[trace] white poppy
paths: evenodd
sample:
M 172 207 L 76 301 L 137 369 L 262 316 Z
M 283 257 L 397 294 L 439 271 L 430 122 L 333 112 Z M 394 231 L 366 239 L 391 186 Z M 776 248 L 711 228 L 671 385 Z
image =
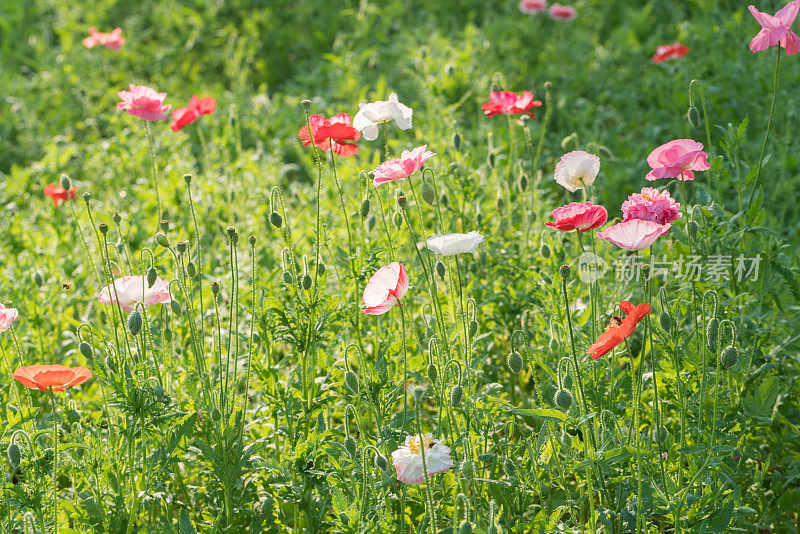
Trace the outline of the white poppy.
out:
M 576 150 L 563 155 L 556 166 L 554 177 L 555 181 L 571 192 L 581 189 L 593 183 L 598 175 L 600 168 L 600 160 L 597 156 L 584 151 Z
M 433 438 L 432 434 L 428 433 L 422 436 L 416 435 L 406 437 L 404 445 L 392 453 L 392 462 L 395 467 L 398 479 L 402 482 L 409 484 L 419 484 L 425 480 L 425 472 L 427 467 L 427 475 L 431 475 L 444 472 L 451 468 L 453 464 L 450 454 L 450 448 L 446 446 L 439 440 Z M 425 463 L 423 467 L 422 450 L 424 444 Z
M 412 109 L 399 102 L 396 93 L 391 93 L 388 101 L 379 101 L 363 104 L 359 104 L 360 109 L 353 119 L 352 126 L 362 132 L 364 138 L 371 141 L 377 139 L 379 132 L 379 124 L 394 120 L 400 129 L 405 130 L 412 128 Z
M 450 256 L 463 253 L 473 253 L 482 242 L 484 237 L 475 230 L 466 234 L 459 233 L 455 233 L 432 237 L 427 239 L 427 245 L 429 249 L 444 256 Z

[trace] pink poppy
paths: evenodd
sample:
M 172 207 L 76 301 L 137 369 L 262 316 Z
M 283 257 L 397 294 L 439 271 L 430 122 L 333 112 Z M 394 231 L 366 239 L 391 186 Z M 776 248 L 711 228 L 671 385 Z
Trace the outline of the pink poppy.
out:
M 534 107 L 540 107 L 543 102 L 533 99 L 533 93 L 530 91 L 524 91 L 519 95 L 512 91 L 490 92 L 490 102 L 482 104 L 482 109 L 487 117 L 492 117 L 500 114 L 505 115 L 527 114 L 534 119 L 534 113 L 530 109 Z
M 694 180 L 694 171 L 704 171 L 711 168 L 707 160 L 708 156 L 703 150 L 703 144 L 690 139 L 677 139 L 660 146 L 652 151 L 646 160 L 652 169 L 645 178 L 650 181 L 658 179 L 675 177 L 682 181 Z
M 593 205 L 592 202 L 580 203 L 574 202 L 569 204 L 555 209 L 552 213 L 555 222 L 545 222 L 546 226 L 566 232 L 576 230 L 583 232 L 599 227 L 606 223 L 607 219 L 607 211 L 603 206 L 597 205 Z
M 195 95 L 193 95 L 187 107 L 178 108 L 173 110 L 171 114 L 174 120 L 170 123 L 170 127 L 175 131 L 179 131 L 184 127 L 192 123 L 202 115 L 214 113 L 216 109 L 216 100 L 212 97 L 207 97 L 199 98 Z
M 0 302 L 0 333 L 8 330 L 11 326 L 18 316 L 18 310 L 15 308 L 7 308 Z
M 629 196 L 627 200 L 622 204 L 622 210 L 625 222 L 634 219 L 646 220 L 661 224 L 671 223 L 682 217 L 680 210 L 680 206 L 670 195 L 668 191 L 659 192 L 656 188 L 643 187 L 640 193 L 635 193 Z
M 574 7 L 570 6 L 566 6 L 558 4 L 553 4 L 549 12 L 550 17 L 556 20 L 566 21 L 570 21 L 575 19 L 577 15 L 577 12 Z
M 542 13 L 546 12 L 547 4 L 546 0 L 522 0 L 519 4 L 519 8 L 522 13 L 527 14 L 535 14 Z
M 790 29 L 800 9 L 800 0 L 795 0 L 786 5 L 773 16 L 759 11 L 752 5 L 748 6 L 751 13 L 762 27 L 761 31 L 753 38 L 749 46 L 752 52 L 763 51 L 772 46 L 781 45 L 789 56 L 800 52 L 800 38 Z
M 317 148 L 326 152 L 333 150 L 336 154 L 345 157 L 353 156 L 359 151 L 356 142 L 361 138 L 361 132 L 352 126 L 352 117 L 346 113 L 341 113 L 333 117 L 326 119 L 319 115 L 310 115 L 309 120 L 315 144 Z M 303 146 L 308 146 L 312 143 L 308 130 L 308 125 L 304 125 L 298 132 L 298 136 L 302 141 Z
M 391 181 L 406 178 L 418 171 L 424 165 L 427 160 L 437 154 L 426 150 L 428 145 L 423 145 L 410 151 L 404 150 L 399 158 L 392 159 L 378 165 L 373 172 L 373 182 L 375 186 Z
M 54 204 L 54 208 L 57 208 L 60 202 L 75 199 L 77 190 L 76 186 L 71 186 L 67 192 L 60 184 L 47 184 L 44 189 L 44 194 L 52 199 Z
M 143 119 L 147 121 L 159 121 L 167 119 L 167 114 L 172 107 L 163 103 L 167 93 L 157 92 L 155 89 L 142 85 L 129 84 L 129 91 L 120 91 L 116 94 L 123 100 L 117 103 L 117 108 L 125 110 L 129 114 Z
M 641 250 L 646 248 L 653 244 L 658 237 L 667 233 L 671 227 L 670 223 L 662 225 L 652 221 L 636 219 L 632 219 L 612 226 L 601 232 L 596 233 L 598 238 L 607 240 L 626 250 Z
M 168 282 L 157 277 L 152 287 L 148 287 L 147 280 L 142 276 L 136 275 L 134 276 L 124 276 L 115 280 L 113 286 L 106 286 L 99 292 L 97 300 L 104 303 L 116 303 L 118 299 L 123 311 L 130 314 L 139 302 L 143 303 L 145 308 L 152 304 L 172 302 Z
M 361 312 L 373 315 L 380 315 L 385 313 L 401 298 L 406 294 L 409 286 L 409 279 L 402 263 L 395 262 L 379 269 L 370 279 L 363 292 L 363 300 L 365 307 Z
M 670 59 L 674 59 L 686 56 L 689 51 L 688 47 L 679 43 L 676 43 L 668 45 L 662 45 L 657 47 L 656 53 L 652 58 L 653 63 L 660 63 Z
M 90 49 L 97 45 L 102 45 L 113 50 L 118 50 L 125 42 L 121 35 L 121 28 L 117 27 L 109 33 L 98 32 L 94 27 L 90 27 L 89 30 L 90 35 L 83 39 L 82 43 L 86 48 Z

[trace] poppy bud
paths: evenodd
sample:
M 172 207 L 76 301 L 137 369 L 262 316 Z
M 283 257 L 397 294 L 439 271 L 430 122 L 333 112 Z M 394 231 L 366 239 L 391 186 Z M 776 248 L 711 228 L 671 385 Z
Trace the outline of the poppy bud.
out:
M 737 363 L 739 358 L 738 350 L 734 346 L 730 346 L 724 349 L 720 357 L 720 362 L 721 366 L 725 369 L 729 369 Z
M 108 232 L 108 225 L 105 223 L 100 223 L 98 226 L 98 227 L 100 231 L 103 236 L 106 236 Z
M 437 261 L 435 265 L 436 271 L 439 276 L 442 280 L 444 280 L 446 269 L 445 271 L 445 266 L 443 262 L 441 261 Z
M 166 234 L 169 230 L 169 221 L 164 219 L 161 219 L 159 223 L 160 229 Z
M 719 320 L 716 318 L 711 318 L 708 323 L 706 329 L 706 339 L 707 347 L 710 352 L 716 352 L 716 348 L 719 331 Z
M 450 396 L 451 407 L 456 407 L 460 406 L 463 396 L 463 389 L 461 385 L 457 385 L 452 388 Z
M 187 185 L 191 184 L 192 179 L 192 175 L 190 174 L 185 174 L 183 177 L 185 182 Z
M 165 233 L 159 232 L 155 235 L 155 240 L 157 244 L 165 248 L 169 248 L 171 246 L 170 242 L 168 238 Z
M 18 445 L 12 442 L 8 447 L 6 452 L 8 461 L 11 465 L 12 469 L 16 468 L 20 465 L 21 459 L 21 451 Z
M 182 306 L 180 302 L 176 300 L 172 300 L 170 303 L 170 306 L 173 314 L 177 315 L 181 315 L 182 311 Z
M 457 530 L 457 534 L 472 534 L 473 531 L 471 522 L 464 520 L 459 526 Z
M 359 381 L 356 374 L 351 371 L 346 371 L 345 376 L 345 384 L 348 390 L 350 390 L 356 396 L 359 392 Z
M 70 177 L 66 174 L 62 173 L 59 181 L 61 188 L 65 190 L 69 190 L 72 184 Z
M 483 463 L 486 464 L 493 464 L 496 458 L 496 454 L 489 452 L 491 453 L 485 453 L 478 455 L 478 460 Z
M 550 351 L 554 353 L 558 351 L 559 345 L 558 339 L 552 338 L 549 343 L 549 345 Z
M 134 310 L 129 316 L 127 321 L 127 325 L 130 333 L 134 336 L 138 335 L 141 329 L 142 325 L 142 318 L 141 314 L 138 310 Z
M 397 197 L 397 201 L 398 203 L 401 207 L 405 207 L 407 203 L 407 197 L 401 192 L 399 192 Z
M 496 200 L 496 205 L 498 210 L 501 211 L 503 210 L 505 205 L 505 201 L 502 196 L 498 196 Z
M 395 211 L 393 218 L 394 225 L 398 228 L 400 228 L 402 224 L 402 216 L 400 212 L 399 211 Z
M 388 468 L 388 461 L 386 457 L 380 454 L 376 454 L 374 461 L 375 467 L 380 470 L 385 472 Z
M 540 248 L 540 254 L 543 258 L 547 259 L 551 257 L 551 252 L 550 248 L 547 244 L 543 243 Z
M 301 102 L 302 108 L 303 106 L 304 111 L 309 112 L 310 112 L 311 106 L 311 101 L 307 99 L 303 99 Z
M 427 389 L 425 386 L 419 385 L 415 385 L 410 388 L 410 392 L 415 401 L 418 403 L 423 399 Z
M 494 153 L 490 153 L 488 157 L 488 164 L 490 169 L 493 169 L 495 165 L 496 159 L 495 155 Z
M 463 460 L 460 466 L 460 471 L 463 477 L 469 480 L 472 476 L 473 472 L 473 466 L 471 460 Z
M 345 448 L 352 458 L 356 457 L 357 450 L 357 446 L 356 442 L 352 436 L 347 436 L 344 442 L 344 446 Z
M 221 418 L 221 413 L 219 409 L 215 408 L 214 407 L 211 411 L 210 415 L 212 420 L 215 421 L 219 421 Z
M 288 271 L 284 271 L 283 274 L 283 279 L 284 283 L 288 284 L 292 284 L 293 280 L 292 272 Z
M 312 278 L 309 274 L 305 274 L 302 279 L 302 285 L 303 289 L 307 291 L 308 290 L 312 287 Z
M 83 341 L 79 343 L 79 350 L 86 359 L 91 361 L 93 358 L 93 350 L 89 343 Z
M 521 191 L 524 192 L 527 190 L 528 182 L 528 178 L 527 174 L 523 173 L 520 177 L 519 182 L 519 186 Z
M 376 219 L 374 215 L 370 216 L 367 222 L 367 226 L 369 231 L 372 231 L 374 228 L 376 223 Z
M 571 390 L 573 385 L 573 381 L 572 376 L 568 374 L 562 377 L 562 386 L 564 389 Z
M 573 396 L 571 392 L 567 389 L 561 389 L 556 392 L 554 399 L 554 403 L 557 407 L 563 411 L 568 411 L 572 404 L 573 400 Z
M 512 372 L 516 374 L 520 373 L 522 369 L 523 363 L 521 355 L 516 351 L 512 351 L 509 355 L 507 359 L 507 363 Z
M 324 263 L 323 263 L 320 258 L 320 261 L 317 266 L 317 272 L 319 275 L 323 275 L 326 271 L 326 267 Z
M 254 235 L 250 235 L 248 239 L 249 244 L 253 247 L 256 243 L 256 238 Z
M 696 128 L 700 128 L 701 122 L 699 111 L 694 105 L 688 108 L 686 116 L 688 121 L 692 127 Z
M 562 265 L 560 268 L 560 275 L 563 281 L 565 281 L 569 279 L 570 274 L 571 270 L 569 265 Z
M 43 283 L 43 279 L 41 273 L 38 271 L 36 271 L 33 278 L 35 283 L 37 286 L 41 286 Z
M 155 268 L 151 266 L 148 270 L 146 274 L 146 278 L 148 286 L 148 288 L 152 288 L 155 283 L 157 279 L 157 272 Z
M 666 312 L 662 312 L 659 318 L 659 322 L 661 327 L 665 332 L 669 333 L 673 325 L 673 321 L 671 316 Z
M 211 288 L 212 294 L 216 296 L 219 292 L 220 291 L 220 287 L 218 283 L 217 282 L 213 282 L 211 286 Z
M 179 254 L 185 254 L 187 250 L 189 244 L 185 241 L 178 241 L 176 244 L 176 249 Z
M 431 205 L 435 205 L 436 201 L 436 197 L 434 188 L 431 183 L 427 182 L 423 182 L 421 189 L 421 196 L 425 202 Z
M 469 336 L 470 338 L 474 338 L 478 330 L 478 325 L 477 321 L 473 319 L 473 320 L 470 321 L 469 326 Z
M 669 436 L 668 430 L 663 426 L 659 426 L 654 433 L 654 438 L 655 442 L 660 444 L 666 442 Z
M 443 193 L 440 198 L 440 202 L 443 206 L 448 207 L 449 205 L 449 200 L 446 194 Z
M 696 221 L 690 221 L 688 226 L 689 236 L 691 240 L 696 240 L 697 238 L 699 227 Z
M 165 329 L 164 332 L 164 339 L 168 342 L 170 342 L 172 339 L 173 335 L 171 330 L 169 329 Z
M 371 202 L 369 198 L 365 198 L 362 202 L 360 211 L 360 215 L 362 219 L 365 219 L 369 214 L 371 207 Z
M 641 266 L 641 273 L 643 277 L 643 280 L 649 280 L 650 276 L 651 268 L 650 264 L 644 264 L 642 265 Z
M 498 534 L 498 528 L 497 526 L 493 524 L 494 525 L 490 525 L 487 530 L 487 534 Z
M 282 225 L 282 218 L 281 216 L 278 212 L 274 211 L 272 212 L 271 212 L 269 216 L 269 220 L 272 225 L 277 228 L 280 228 Z
M 116 223 L 114 224 L 119 224 L 121 220 L 121 216 L 119 213 L 115 212 L 112 217 L 112 220 Z
M 187 264 L 187 274 L 188 274 L 190 278 L 195 278 L 197 275 L 197 269 L 195 264 L 191 261 L 190 260 Z
M 435 384 L 438 378 L 438 369 L 434 363 L 432 363 L 428 365 L 427 370 L 427 376 L 430 382 Z
M 112 357 L 110 356 L 109 356 L 105 359 L 105 363 L 107 370 L 108 368 L 109 372 L 113 372 L 116 370 L 116 366 Z

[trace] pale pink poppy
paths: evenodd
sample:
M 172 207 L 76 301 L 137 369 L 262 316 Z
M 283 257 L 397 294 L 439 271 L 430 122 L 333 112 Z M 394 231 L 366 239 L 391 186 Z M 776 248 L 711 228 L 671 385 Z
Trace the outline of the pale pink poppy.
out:
M 646 160 L 652 169 L 645 178 L 650 181 L 663 178 L 677 178 L 682 181 L 694 180 L 694 171 L 704 171 L 711 168 L 708 162 L 708 156 L 703 150 L 703 144 L 690 139 L 677 139 L 664 144 L 652 151 Z
M 418 484 L 423 482 L 427 476 L 445 472 L 453 466 L 453 462 L 450 456 L 450 448 L 446 446 L 438 439 L 433 438 L 432 434 L 428 433 L 421 435 L 407 436 L 403 445 L 392 453 L 392 462 L 395 467 L 398 480 L 407 484 Z M 423 464 L 423 451 L 425 456 Z
M 535 14 L 542 13 L 546 12 L 547 4 L 546 0 L 523 0 L 519 2 L 519 8 L 522 13 L 527 14 Z
M 391 181 L 406 178 L 418 171 L 425 163 L 425 162 L 436 154 L 426 150 L 428 145 L 423 145 L 410 151 L 404 150 L 399 158 L 392 159 L 378 165 L 373 172 L 373 182 L 375 186 Z
M 524 91 L 519 94 L 512 91 L 492 91 L 489 96 L 490 101 L 483 104 L 482 109 L 487 117 L 491 118 L 497 115 L 517 115 L 521 114 L 530 116 L 531 118 L 535 117 L 532 108 L 542 106 L 542 102 L 534 99 L 532 91 Z
M 108 33 L 99 32 L 94 27 L 90 27 L 89 30 L 90 35 L 83 39 L 82 43 L 86 48 L 90 49 L 97 45 L 102 45 L 113 50 L 118 50 L 125 42 L 121 35 L 121 28 L 118 27 Z
M 115 280 L 113 286 L 106 286 L 99 292 L 97 300 L 104 303 L 116 303 L 118 298 L 123 311 L 128 313 L 133 311 L 140 301 L 146 309 L 150 304 L 169 303 L 171 299 L 168 282 L 157 277 L 152 287 L 148 287 L 146 278 L 137 274 L 133 276 L 124 276 Z
M 556 20 L 566 21 L 570 21 L 576 18 L 577 12 L 574 7 L 570 6 L 566 6 L 558 4 L 553 4 L 549 12 L 550 17 Z
M 576 230 L 583 232 L 599 227 L 606 223 L 607 219 L 607 211 L 603 206 L 597 205 L 593 205 L 592 202 L 580 203 L 574 202 L 569 204 L 555 209 L 552 213 L 555 222 L 545 222 L 546 226 L 566 232 Z
M 607 240 L 622 248 L 629 250 L 641 250 L 646 248 L 653 244 L 659 236 L 667 234 L 672 224 L 659 224 L 651 221 L 636 219 L 632 219 L 612 226 L 601 232 L 596 233 L 598 238 Z
M 159 121 L 167 119 L 167 114 L 172 107 L 163 103 L 167 93 L 159 92 L 149 87 L 142 85 L 129 84 L 129 91 L 120 91 L 116 94 L 123 100 L 117 103 L 117 108 L 125 110 L 129 114 L 143 119 L 147 121 Z
M 629 196 L 627 200 L 622 203 L 622 210 L 624 217 L 624 221 L 635 219 L 646 220 L 661 224 L 671 223 L 683 216 L 680 211 L 680 204 L 675 201 L 666 190 L 660 193 L 656 188 L 644 187 L 640 193 L 635 193 Z
M 748 6 L 751 13 L 762 27 L 761 31 L 752 39 L 749 47 L 752 52 L 763 51 L 770 47 L 778 45 L 784 47 L 788 56 L 800 52 L 800 38 L 790 29 L 800 9 L 800 1 L 796 0 L 786 5 L 773 16 L 759 11 L 752 5 Z
M 379 269 L 370 279 L 363 292 L 363 300 L 365 307 L 361 312 L 373 315 L 380 315 L 385 313 L 400 299 L 406 294 L 409 286 L 409 279 L 402 263 L 395 262 Z
M 579 150 L 563 154 L 556 166 L 554 176 L 555 181 L 571 192 L 581 189 L 593 183 L 598 175 L 600 168 L 600 159 L 595 155 Z
M 18 310 L 15 308 L 7 308 L 2 304 L 0 302 L 0 332 L 4 332 L 8 330 L 11 326 L 18 316 Z

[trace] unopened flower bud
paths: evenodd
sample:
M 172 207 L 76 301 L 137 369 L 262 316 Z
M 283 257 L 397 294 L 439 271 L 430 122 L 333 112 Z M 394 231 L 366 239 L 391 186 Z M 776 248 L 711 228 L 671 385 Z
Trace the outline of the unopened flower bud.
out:
M 197 275 L 197 269 L 195 264 L 191 261 L 190 260 L 187 264 L 187 274 L 188 274 L 190 278 L 195 278 Z
M 182 306 L 180 302 L 176 300 L 172 300 L 170 303 L 170 307 L 173 314 L 177 315 L 181 315 L 182 311 Z
M 667 333 L 671 331 L 673 324 L 672 318 L 668 312 L 662 312 L 659 318 L 659 322 L 662 329 Z
M 214 407 L 211 411 L 210 415 L 212 420 L 216 422 L 220 420 L 221 418 L 221 413 L 219 409 Z
M 701 128 L 701 120 L 699 111 L 694 105 L 688 108 L 686 116 L 689 123 L 692 127 L 697 128 Z
M 62 173 L 59 181 L 61 188 L 65 190 L 69 190 L 72 184 L 70 178 L 67 174 L 63 173 Z
M 468 329 L 469 337 L 472 338 L 477 334 L 478 328 L 478 322 L 474 319 L 470 321 Z
M 562 265 L 559 270 L 560 274 L 561 277 L 563 281 L 567 281 L 569 278 L 571 271 L 570 266 L 568 265 Z
M 457 534 L 472 534 L 473 531 L 471 522 L 464 520 L 459 526 L 457 530 Z
M 345 376 L 345 385 L 354 395 L 358 394 L 360 389 L 358 377 L 354 372 L 350 371 L 346 371 Z
M 278 212 L 274 211 L 270 213 L 269 218 L 270 223 L 276 228 L 280 228 L 282 225 L 282 218 L 281 216 Z
M 435 191 L 431 183 L 427 182 L 423 182 L 421 189 L 421 195 L 424 201 L 431 205 L 435 205 L 436 199 Z
M 79 350 L 84 357 L 88 360 L 93 360 L 93 350 L 90 344 L 84 341 L 79 343 Z
M 6 452 L 7 458 L 13 470 L 15 469 L 20 465 L 21 461 L 21 451 L 19 447 L 16 443 L 11 443 L 7 448 Z
M 503 197 L 501 196 L 497 196 L 496 201 L 496 205 L 498 210 L 501 211 L 503 210 L 505 205 L 505 201 Z
M 119 224 L 121 220 L 121 215 L 117 212 L 115 212 L 112 217 L 112 220 L 116 223 L 114 224 Z
M 542 257 L 546 259 L 550 258 L 551 254 L 551 250 L 549 246 L 545 243 L 543 243 L 540 248 L 540 254 Z
M 524 192 L 527 190 L 529 180 L 527 174 L 523 173 L 522 173 L 519 179 L 519 186 L 521 191 Z
M 456 407 L 460 406 L 463 396 L 463 389 L 461 385 L 457 385 L 452 388 L 450 396 L 450 402 L 452 407 Z
M 459 133 L 455 132 L 452 139 L 453 141 L 453 145 L 456 151 L 460 151 L 461 147 L 461 137 Z
M 138 335 L 141 329 L 143 323 L 141 314 L 138 310 L 134 310 L 128 317 L 127 324 L 129 332 L 134 336 Z
M 460 471 L 463 477 L 467 479 L 471 478 L 473 474 L 473 465 L 471 460 L 465 460 L 461 462 Z
M 669 433 L 666 427 L 660 426 L 654 431 L 654 441 L 660 444 L 666 442 L 669 436 Z
M 363 198 L 360 210 L 360 215 L 362 219 L 365 219 L 369 214 L 371 207 L 371 202 L 369 198 Z
M 699 227 L 696 221 L 690 221 L 688 226 L 689 236 L 691 240 L 696 240 L 697 238 Z
M 549 348 L 551 352 L 555 353 L 557 352 L 559 347 L 559 343 L 557 339 L 553 338 L 552 338 L 549 343 Z
M 165 248 L 169 248 L 171 246 L 170 242 L 168 238 L 165 233 L 159 232 L 155 235 L 155 240 L 157 244 Z
M 428 380 L 432 383 L 436 383 L 438 378 L 438 369 L 434 363 L 430 363 L 427 368 L 427 374 Z
M 437 273 L 442 280 L 444 280 L 446 271 L 444 263 L 441 261 L 437 261 L 435 265 L 435 268 Z
M 441 202 L 442 206 L 447 207 L 449 206 L 449 200 L 446 194 L 444 192 L 440 197 L 440 204 Z
M 311 276 L 309 274 L 305 274 L 302 279 L 302 286 L 305 291 L 309 290 L 312 286 L 313 281 Z
M 288 271 L 284 271 L 283 274 L 283 279 L 284 283 L 288 284 L 292 284 L 293 280 L 292 272 Z
M 155 268 L 151 266 L 148 270 L 146 274 L 146 278 L 148 286 L 148 288 L 152 288 L 155 283 L 157 279 L 157 272 Z
M 351 436 L 347 436 L 344 442 L 344 446 L 349 455 L 353 458 L 355 458 L 357 453 L 357 445 L 355 439 Z
M 34 282 L 37 286 L 41 287 L 43 283 L 43 278 L 40 272 L 37 270 L 34 274 L 33 278 Z
M 112 357 L 108 356 L 105 360 L 105 364 L 110 373 L 116 371 L 116 365 Z
M 374 228 L 376 224 L 376 219 L 374 215 L 370 216 L 367 222 L 367 225 L 368 231 L 372 231 Z
M 516 374 L 520 373 L 522 369 L 523 365 L 523 360 L 520 354 L 516 351 L 512 351 L 507 358 L 507 363 L 512 372 Z
M 562 381 L 562 386 L 564 389 L 571 390 L 573 385 L 573 379 L 571 375 L 567 374 L 563 376 Z
M 707 324 L 706 331 L 706 337 L 707 347 L 710 352 L 716 352 L 717 348 L 717 342 L 719 331 L 719 320 L 714 317 L 709 320 Z
M 572 404 L 574 398 L 571 392 L 567 389 L 559 389 L 555 394 L 554 399 L 554 403 L 560 410 L 564 411 L 568 411 Z
M 324 263 L 320 259 L 319 263 L 317 265 L 317 272 L 319 275 L 323 275 L 326 271 L 326 267 Z
M 380 470 L 385 472 L 388 468 L 388 461 L 386 457 L 381 454 L 376 454 L 374 461 L 375 467 Z
M 483 463 L 486 464 L 492 464 L 495 462 L 496 458 L 496 454 L 490 452 L 488 453 L 483 453 L 479 455 L 478 456 L 478 460 Z
M 400 228 L 402 224 L 402 216 L 400 212 L 396 210 L 393 216 L 393 221 L 396 227 Z
M 738 350 L 734 346 L 730 346 L 724 349 L 720 357 L 720 363 L 723 369 L 729 369 L 735 365 L 738 362 L 739 356 Z

